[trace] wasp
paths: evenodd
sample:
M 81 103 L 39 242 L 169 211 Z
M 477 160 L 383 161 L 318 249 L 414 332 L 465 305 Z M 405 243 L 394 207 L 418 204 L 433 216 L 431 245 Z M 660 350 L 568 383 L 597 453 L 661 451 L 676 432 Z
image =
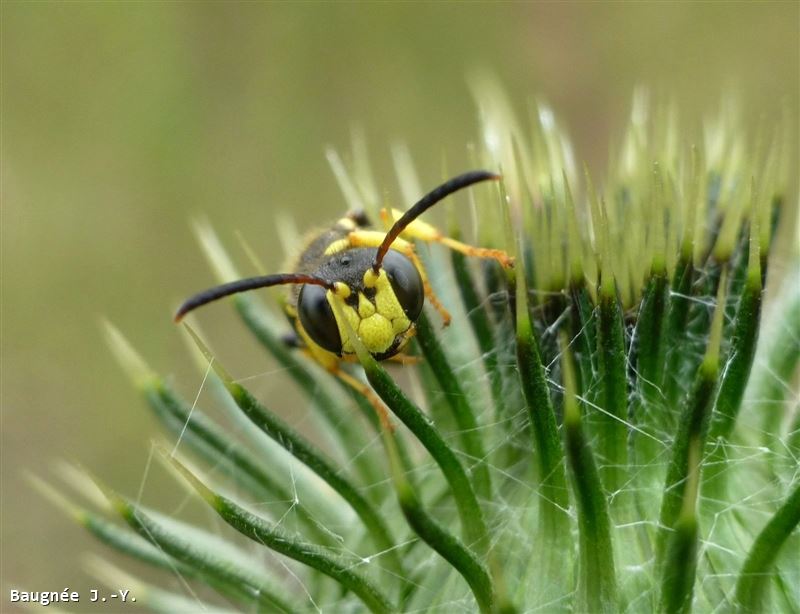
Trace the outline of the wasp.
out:
M 500 180 L 500 175 L 487 171 L 471 171 L 450 179 L 428 193 L 404 213 L 382 210 L 381 217 L 389 228 L 388 232 L 372 231 L 363 213 L 351 213 L 336 222 L 331 228 L 312 237 L 301 253 L 294 272 L 252 277 L 220 285 L 195 294 L 182 304 L 175 315 L 176 322 L 195 309 L 218 299 L 242 292 L 278 285 L 292 285 L 285 309 L 296 330 L 295 345 L 305 348 L 316 362 L 362 392 L 366 392 L 363 385 L 339 368 L 342 359 L 353 359 L 355 351 L 348 332 L 353 330 L 376 360 L 403 359 L 403 352 L 416 331 L 415 324 L 421 313 L 426 298 L 440 314 L 446 326 L 451 318 L 433 292 L 423 265 L 416 253 L 412 241 L 437 242 L 466 255 L 497 260 L 504 267 L 513 266 L 513 260 L 502 250 L 475 247 L 447 237 L 434 227 L 416 218 L 451 194 L 479 182 Z M 346 318 L 349 324 L 339 321 L 340 316 Z

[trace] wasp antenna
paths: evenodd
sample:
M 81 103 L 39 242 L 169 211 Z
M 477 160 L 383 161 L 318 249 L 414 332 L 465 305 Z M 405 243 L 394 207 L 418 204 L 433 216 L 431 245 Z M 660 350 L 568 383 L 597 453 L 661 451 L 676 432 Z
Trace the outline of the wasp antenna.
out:
M 408 225 L 423 213 L 449 195 L 459 190 L 479 182 L 490 180 L 499 180 L 502 175 L 489 171 L 481 170 L 468 172 L 451 179 L 437 187 L 427 194 L 401 216 L 387 233 L 376 254 L 372 267 L 375 273 L 379 272 L 384 257 L 391 245 Z
M 333 284 L 318 277 L 301 274 L 275 274 L 271 275 L 247 278 L 227 283 L 208 289 L 196 294 L 185 301 L 179 308 L 174 317 L 174 322 L 178 323 L 188 313 L 199 307 L 224 297 L 251 290 L 285 284 L 310 284 L 322 286 L 333 290 Z

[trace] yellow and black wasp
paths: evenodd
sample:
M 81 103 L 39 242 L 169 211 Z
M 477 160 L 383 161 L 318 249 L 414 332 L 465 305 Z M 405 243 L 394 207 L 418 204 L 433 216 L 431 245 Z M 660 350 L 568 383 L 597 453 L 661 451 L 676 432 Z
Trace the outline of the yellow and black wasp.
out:
M 495 259 L 505 267 L 513 266 L 512 259 L 502 250 L 474 247 L 445 236 L 434 227 L 416 218 L 450 194 L 479 182 L 500 179 L 498 174 L 486 171 L 472 171 L 453 178 L 432 190 L 404 213 L 382 210 L 381 215 L 387 223 L 395 219 L 388 232 L 371 230 L 364 214 L 352 213 L 336 222 L 330 229 L 314 236 L 303 249 L 293 273 L 252 277 L 220 285 L 194 295 L 181 305 L 175 316 L 176 323 L 192 310 L 223 297 L 246 291 L 278 285 L 292 285 L 285 309 L 295 328 L 298 345 L 305 348 L 315 361 L 364 393 L 365 386 L 340 369 L 340 360 L 353 357 L 355 351 L 347 330 L 353 330 L 376 360 L 401 359 L 408 342 L 415 334 L 415 323 L 421 313 L 426 296 L 448 325 L 451 317 L 439 302 L 429 284 L 425 270 L 414 249 L 413 240 L 437 242 L 466 255 Z M 341 315 L 348 320 L 350 327 L 338 319 Z M 341 299 L 337 309 L 333 304 Z

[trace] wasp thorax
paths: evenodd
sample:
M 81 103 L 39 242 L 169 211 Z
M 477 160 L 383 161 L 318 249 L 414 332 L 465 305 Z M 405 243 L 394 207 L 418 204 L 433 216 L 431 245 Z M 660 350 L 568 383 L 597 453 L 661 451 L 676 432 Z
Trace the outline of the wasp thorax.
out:
M 368 350 L 377 357 L 386 358 L 400 351 L 412 333 L 413 324 L 420 314 L 424 300 L 424 288 L 419 271 L 408 258 L 392 249 L 385 256 L 380 270 L 376 275 L 371 266 L 375 253 L 375 249 L 357 248 L 332 256 L 317 273 L 320 277 L 334 281 L 334 290 L 308 285 L 301 289 L 298 299 L 298 316 L 304 328 L 313 341 L 326 350 L 339 354 L 354 353 L 354 348 L 349 338 L 349 329 L 355 331 Z M 348 322 L 337 321 L 337 312 L 333 307 L 333 301 L 341 300 L 339 311 Z

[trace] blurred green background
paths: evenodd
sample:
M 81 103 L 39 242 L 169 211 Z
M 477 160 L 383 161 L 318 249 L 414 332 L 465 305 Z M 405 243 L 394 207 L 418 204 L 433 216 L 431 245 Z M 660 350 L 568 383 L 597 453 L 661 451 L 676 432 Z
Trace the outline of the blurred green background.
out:
M 213 282 L 187 223 L 195 215 L 206 214 L 238 257 L 235 231 L 241 231 L 270 270 L 279 271 L 284 261 L 275 222 L 276 211 L 293 213 L 302 229 L 340 215 L 345 205 L 323 154 L 326 144 L 347 152 L 353 125 L 364 128 L 381 186 L 396 204 L 399 198 L 391 168 L 390 143 L 407 142 L 426 186 L 439 180 L 442 156 L 456 171 L 468 165 L 464 145 L 478 134 L 477 114 L 465 76 L 477 66 L 496 73 L 521 112 L 534 95 L 550 101 L 574 140 L 578 157 L 600 172 L 613 139 L 625 122 L 633 88 L 641 83 L 675 100 L 690 125 L 718 109 L 724 92 L 740 92 L 748 122 L 771 121 L 787 107 L 798 130 L 799 3 L 552 3 L 330 4 L 134 2 L 2 2 L 2 16 L 2 607 L 5 612 L 9 589 L 54 590 L 95 586 L 80 569 L 83 552 L 104 550 L 31 490 L 24 478 L 27 471 L 57 481 L 51 466 L 58 458 L 77 460 L 131 496 L 138 491 L 156 424 L 110 357 L 97 324 L 103 315 L 117 324 L 156 368 L 173 376 L 189 397 L 203 378 L 191 365 L 170 315 L 180 298 Z M 213 306 L 200 319 L 222 361 L 237 377 L 262 374 L 249 382 L 257 394 L 281 395 L 286 384 L 224 306 Z

